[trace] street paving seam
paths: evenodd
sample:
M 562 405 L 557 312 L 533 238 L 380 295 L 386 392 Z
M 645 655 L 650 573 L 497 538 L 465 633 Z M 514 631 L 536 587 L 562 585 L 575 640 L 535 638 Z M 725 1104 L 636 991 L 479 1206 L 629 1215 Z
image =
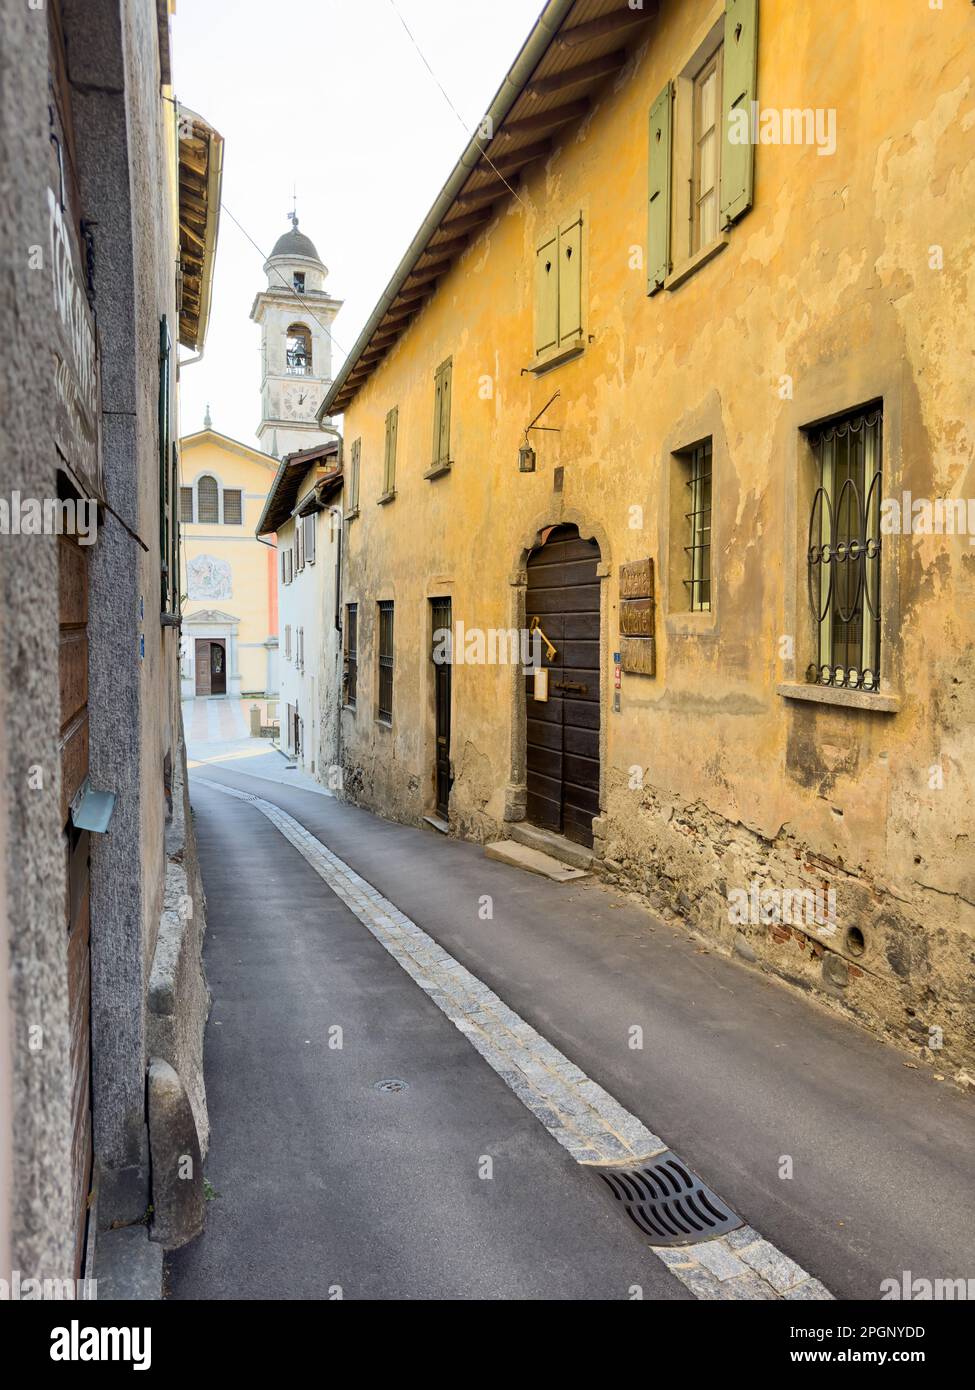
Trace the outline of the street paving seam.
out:
M 347 907 L 414 980 L 557 1141 L 582 1165 L 638 1164 L 669 1147 L 527 1023 L 417 925 L 289 814 L 259 796 L 195 775 L 190 781 L 249 804 L 273 823 Z M 748 1226 L 690 1247 L 648 1247 L 697 1298 L 705 1300 L 829 1300 L 833 1297 L 824 1286 L 752 1228 Z

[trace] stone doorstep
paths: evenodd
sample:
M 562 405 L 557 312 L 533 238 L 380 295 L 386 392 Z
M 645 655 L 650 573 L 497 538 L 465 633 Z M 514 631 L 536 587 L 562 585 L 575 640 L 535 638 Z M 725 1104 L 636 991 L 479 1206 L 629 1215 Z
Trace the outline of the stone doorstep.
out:
M 562 835 L 524 822 L 511 823 L 509 830 L 509 838 L 522 845 L 548 855 L 571 867 L 590 872 L 594 861 L 593 851 L 585 847 L 574 843 Z
M 505 840 L 486 845 L 485 852 L 486 857 L 548 878 L 556 882 L 568 882 L 588 876 L 586 870 L 567 866 L 564 862 L 538 850 L 512 840 Z
M 438 816 L 434 815 L 427 815 L 423 817 L 424 824 L 433 830 L 443 835 L 448 835 L 450 830 L 449 823 Z

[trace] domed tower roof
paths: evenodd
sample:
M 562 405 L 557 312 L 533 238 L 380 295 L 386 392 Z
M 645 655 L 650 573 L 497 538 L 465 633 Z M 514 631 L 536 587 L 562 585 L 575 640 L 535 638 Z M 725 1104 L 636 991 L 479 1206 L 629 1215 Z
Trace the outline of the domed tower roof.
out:
M 292 229 L 280 237 L 273 248 L 270 259 L 281 257 L 291 258 L 296 257 L 308 258 L 322 264 L 316 248 L 310 238 L 298 231 L 298 219 L 294 217 Z

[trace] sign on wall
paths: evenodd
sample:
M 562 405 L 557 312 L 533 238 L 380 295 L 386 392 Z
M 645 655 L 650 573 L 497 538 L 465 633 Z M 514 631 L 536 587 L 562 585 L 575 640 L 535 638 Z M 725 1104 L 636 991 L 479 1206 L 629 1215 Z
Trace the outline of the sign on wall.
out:
M 625 673 L 655 676 L 655 608 L 654 563 L 651 558 L 620 566 L 620 653 L 622 669 Z

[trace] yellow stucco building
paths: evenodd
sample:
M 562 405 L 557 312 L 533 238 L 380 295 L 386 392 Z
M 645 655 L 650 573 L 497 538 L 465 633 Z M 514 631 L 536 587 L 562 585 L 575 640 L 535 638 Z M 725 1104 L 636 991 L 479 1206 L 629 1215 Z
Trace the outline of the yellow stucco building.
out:
M 277 697 L 278 665 L 276 550 L 255 538 L 255 528 L 279 461 L 210 428 L 209 417 L 205 429 L 180 441 L 180 504 L 182 527 L 181 591 L 183 598 L 181 670 L 183 696 Z
M 797 5 L 788 0 L 668 0 L 638 8 L 612 0 L 551 0 L 328 393 L 321 416 L 344 414 L 346 492 L 342 754 L 346 793 L 386 814 L 484 841 L 513 836 L 584 861 L 742 955 L 952 1066 L 975 1058 L 971 964 L 975 942 L 974 550 L 964 529 L 975 487 L 971 365 L 975 343 L 975 11 L 967 4 Z M 542 678 L 503 658 L 500 634 L 541 628 Z M 437 629 L 454 630 L 453 665 L 435 659 Z

